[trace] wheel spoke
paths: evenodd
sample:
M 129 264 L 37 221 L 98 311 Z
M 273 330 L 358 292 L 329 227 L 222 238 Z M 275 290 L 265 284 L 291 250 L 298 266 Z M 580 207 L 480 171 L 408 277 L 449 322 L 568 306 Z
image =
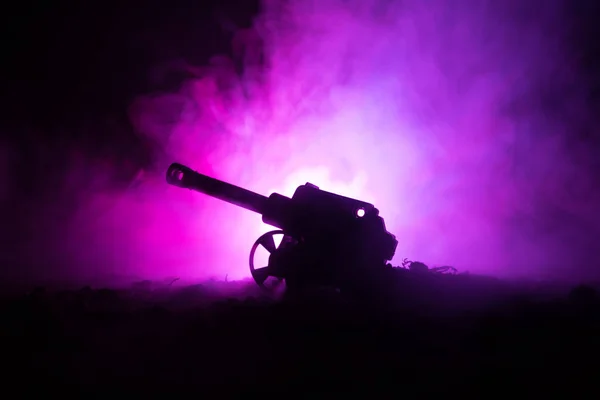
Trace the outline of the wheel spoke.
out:
M 276 249 L 275 242 L 274 243 L 273 235 L 267 235 L 269 236 L 265 236 L 261 242 L 261 244 L 269 253 L 273 253 Z
M 270 275 L 269 274 L 269 268 L 267 267 L 263 267 L 261 268 L 255 269 L 253 273 L 253 276 L 255 280 L 258 285 L 262 285 Z

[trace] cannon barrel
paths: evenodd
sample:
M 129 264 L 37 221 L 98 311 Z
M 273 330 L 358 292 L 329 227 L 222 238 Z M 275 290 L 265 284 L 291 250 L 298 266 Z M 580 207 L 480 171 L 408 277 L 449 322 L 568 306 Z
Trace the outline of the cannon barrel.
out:
M 167 183 L 179 187 L 194 190 L 229 203 L 260 214 L 264 214 L 267 210 L 267 206 L 268 198 L 264 196 L 237 186 L 228 183 L 199 173 L 184 165 L 177 163 L 172 163 L 168 169 L 166 175 Z

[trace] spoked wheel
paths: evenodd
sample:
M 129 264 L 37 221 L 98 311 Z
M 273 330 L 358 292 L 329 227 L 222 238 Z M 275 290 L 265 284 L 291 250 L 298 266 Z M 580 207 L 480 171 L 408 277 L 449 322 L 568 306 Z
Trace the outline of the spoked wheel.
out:
M 268 257 L 281 246 L 287 243 L 292 239 L 280 230 L 275 230 L 266 233 L 258 238 L 252 247 L 249 258 L 250 272 L 257 285 L 265 289 L 273 290 L 279 286 L 284 279 L 273 275 L 275 272 L 268 262 Z M 258 265 L 266 265 L 256 268 L 254 263 L 260 258 L 264 258 L 265 254 L 267 258 L 267 261 L 260 260 Z M 259 248 L 263 247 L 262 253 L 262 257 L 258 254 Z

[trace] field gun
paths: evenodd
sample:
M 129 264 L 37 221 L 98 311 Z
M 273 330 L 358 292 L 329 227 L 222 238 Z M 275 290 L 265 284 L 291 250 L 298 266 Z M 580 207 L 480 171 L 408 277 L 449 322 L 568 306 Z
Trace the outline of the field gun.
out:
M 265 282 L 270 278 L 278 283 L 284 281 L 288 290 L 300 289 L 310 286 L 331 286 L 342 290 L 359 285 L 364 278 L 373 272 L 373 268 L 385 268 L 393 257 L 398 243 L 394 235 L 387 231 L 384 221 L 379 215 L 379 210 L 369 203 L 325 191 L 310 183 L 299 186 L 291 198 L 275 193 L 267 197 L 217 179 L 199 173 L 181 164 L 174 163 L 167 169 L 166 180 L 170 185 L 197 191 L 262 215 L 262 221 L 278 229 L 266 233 L 259 237 L 251 248 L 249 262 L 252 277 L 260 287 L 271 288 Z M 267 266 L 255 266 L 255 252 L 260 245 L 270 253 Z M 278 234 L 282 237 L 278 246 L 274 239 Z

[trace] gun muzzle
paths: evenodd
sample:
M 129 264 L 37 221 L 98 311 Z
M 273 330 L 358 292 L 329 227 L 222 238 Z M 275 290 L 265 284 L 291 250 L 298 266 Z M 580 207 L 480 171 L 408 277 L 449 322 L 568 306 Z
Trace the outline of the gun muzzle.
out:
M 260 214 L 264 214 L 267 208 L 267 204 L 268 198 L 259 194 L 199 173 L 184 165 L 177 163 L 172 163 L 168 169 L 166 175 L 167 183 L 179 187 L 196 191 L 229 203 Z

